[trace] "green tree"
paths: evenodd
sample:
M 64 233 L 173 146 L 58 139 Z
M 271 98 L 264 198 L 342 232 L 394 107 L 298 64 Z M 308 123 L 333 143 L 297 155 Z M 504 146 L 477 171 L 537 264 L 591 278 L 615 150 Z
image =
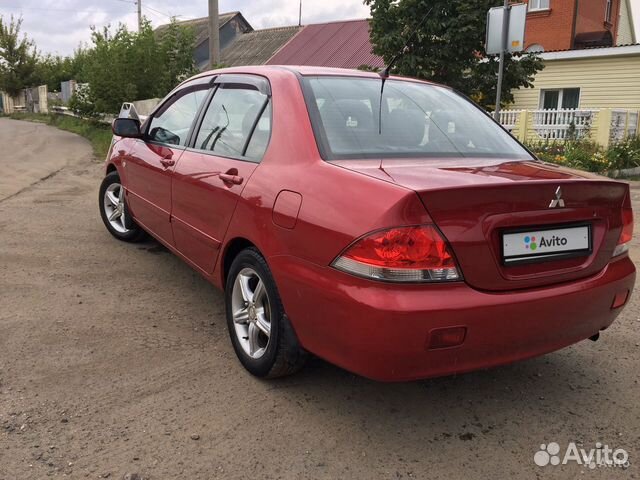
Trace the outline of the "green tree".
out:
M 486 108 L 495 108 L 497 85 L 498 58 L 485 55 L 485 38 L 487 11 L 492 7 L 502 5 L 502 0 L 363 0 L 371 9 L 371 37 L 375 53 L 382 56 L 387 64 L 401 52 L 405 52 L 396 62 L 392 71 L 396 73 L 430 80 L 450 86 L 469 96 Z M 544 67 L 542 61 L 533 54 L 526 54 L 516 57 L 506 56 L 503 96 L 503 104 L 514 101 L 510 90 L 524 87 L 531 88 L 536 73 Z
M 80 46 L 75 52 L 73 56 L 66 57 L 49 55 L 38 57 L 34 75 L 39 85 L 46 84 L 49 91 L 60 91 L 62 81 L 75 80 L 82 82 L 83 62 L 86 56 L 86 51 Z
M 164 66 L 162 78 L 159 87 L 164 95 L 176 86 L 177 83 L 191 76 L 197 72 L 194 59 L 195 39 L 195 34 L 192 27 L 180 25 L 173 18 L 171 22 L 166 28 L 159 39 L 160 47 L 160 53 Z
M 93 46 L 87 52 L 82 71 L 84 79 L 90 86 L 87 97 L 94 105 L 97 112 L 104 113 L 117 113 L 122 103 L 138 100 L 164 96 L 181 80 L 189 76 L 195 72 L 193 56 L 195 38 L 192 30 L 172 22 L 165 35 L 159 38 L 155 35 L 149 22 L 145 22 L 140 32 L 131 32 L 122 24 L 113 32 L 109 26 L 101 30 L 93 29 L 92 34 Z
M 21 36 L 20 32 L 22 24 L 22 18 L 16 19 L 12 16 L 8 22 L 0 16 L 0 90 L 4 90 L 11 95 L 16 95 L 24 88 L 33 86 L 34 81 L 38 55 L 34 43 L 25 36 Z

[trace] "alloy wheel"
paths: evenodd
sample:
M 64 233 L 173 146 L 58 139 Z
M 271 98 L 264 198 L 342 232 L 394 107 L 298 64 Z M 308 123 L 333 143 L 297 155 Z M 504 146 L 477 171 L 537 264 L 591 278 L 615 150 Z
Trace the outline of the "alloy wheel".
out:
M 253 268 L 243 268 L 236 277 L 233 287 L 231 304 L 233 321 L 238 342 L 246 354 L 254 359 L 259 359 L 264 355 L 269 345 L 271 337 L 271 309 L 268 295 L 264 282 Z
M 113 183 L 106 188 L 103 200 L 103 207 L 110 225 L 116 231 L 123 234 L 130 232 L 126 225 L 126 218 L 124 198 L 124 189 L 120 183 Z

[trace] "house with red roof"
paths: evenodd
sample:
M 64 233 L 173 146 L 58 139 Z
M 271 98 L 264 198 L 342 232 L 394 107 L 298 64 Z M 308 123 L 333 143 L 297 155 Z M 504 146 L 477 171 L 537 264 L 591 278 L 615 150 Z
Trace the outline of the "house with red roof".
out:
M 383 59 L 373 53 L 369 35 L 369 22 L 365 19 L 360 20 L 340 21 L 308 25 L 303 28 L 290 40 L 279 49 L 266 63 L 270 65 L 294 65 L 317 66 L 344 68 L 358 68 L 364 66 L 378 68 L 384 67 Z
M 322 66 L 346 68 L 358 68 L 365 65 L 369 67 L 378 68 L 383 66 L 383 60 L 372 53 L 372 46 L 369 39 L 369 22 L 365 19 L 332 22 L 302 26 L 291 26 L 262 29 L 254 29 L 239 11 L 220 14 L 221 64 L 225 66 L 257 65 L 268 64 Z M 179 24 L 192 27 L 196 35 L 195 58 L 196 64 L 201 71 L 209 67 L 209 38 L 207 17 L 178 22 Z M 160 26 L 155 31 L 161 35 L 166 26 Z

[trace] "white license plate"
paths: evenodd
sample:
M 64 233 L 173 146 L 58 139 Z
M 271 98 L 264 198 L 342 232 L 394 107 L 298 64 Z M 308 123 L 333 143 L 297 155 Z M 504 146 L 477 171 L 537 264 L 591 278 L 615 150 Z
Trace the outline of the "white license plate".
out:
M 505 264 L 551 260 L 556 260 L 573 256 L 588 255 L 591 251 L 591 229 L 589 225 L 572 227 L 521 231 L 504 233 L 502 238 L 503 246 L 503 260 Z

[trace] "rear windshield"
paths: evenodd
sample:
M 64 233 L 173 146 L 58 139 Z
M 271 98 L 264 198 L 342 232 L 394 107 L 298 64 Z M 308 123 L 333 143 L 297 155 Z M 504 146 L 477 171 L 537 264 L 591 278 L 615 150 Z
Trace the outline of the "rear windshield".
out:
M 462 96 L 446 88 L 417 82 L 393 80 L 386 80 L 381 103 L 381 80 L 373 78 L 339 77 L 304 77 L 303 86 L 315 133 L 323 158 L 330 160 L 361 158 L 411 158 L 434 157 L 532 159 L 530 154 L 483 111 Z

